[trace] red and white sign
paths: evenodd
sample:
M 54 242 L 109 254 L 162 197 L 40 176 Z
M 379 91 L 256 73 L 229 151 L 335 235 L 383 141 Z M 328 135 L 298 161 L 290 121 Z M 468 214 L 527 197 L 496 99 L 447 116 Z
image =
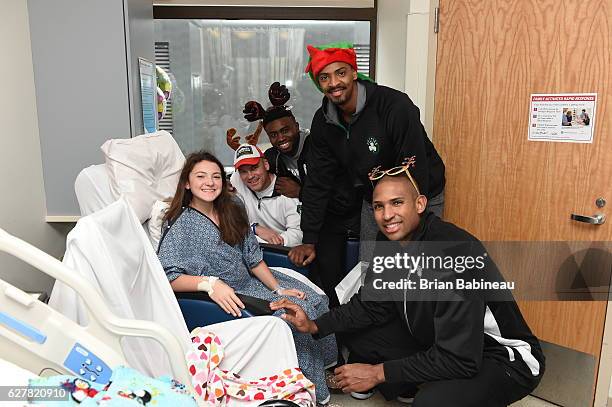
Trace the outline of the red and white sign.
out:
M 584 94 L 532 94 L 530 106 L 530 122 L 528 140 L 533 141 L 588 143 L 593 142 L 597 96 L 596 93 L 588 93 Z

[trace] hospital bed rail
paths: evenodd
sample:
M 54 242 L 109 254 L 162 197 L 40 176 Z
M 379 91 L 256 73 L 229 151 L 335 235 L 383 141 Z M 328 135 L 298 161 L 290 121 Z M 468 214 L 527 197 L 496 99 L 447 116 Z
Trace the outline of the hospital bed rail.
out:
M 88 311 L 88 325 L 81 326 L 14 286 L 0 279 L 0 357 L 40 375 L 65 374 L 75 375 L 89 381 L 92 377 L 79 373 L 80 361 L 89 360 L 99 361 L 103 370 L 120 365 L 128 365 L 121 347 L 121 339 L 125 337 L 149 338 L 158 342 L 168 354 L 173 377 L 187 386 L 194 394 L 188 369 L 179 339 L 165 328 L 149 321 L 122 319 L 112 314 L 97 291 L 84 279 L 58 260 L 30 244 L 0 229 L 0 251 L 16 257 L 46 274 L 64 283 L 79 293 Z M 98 375 L 107 379 L 111 375 Z

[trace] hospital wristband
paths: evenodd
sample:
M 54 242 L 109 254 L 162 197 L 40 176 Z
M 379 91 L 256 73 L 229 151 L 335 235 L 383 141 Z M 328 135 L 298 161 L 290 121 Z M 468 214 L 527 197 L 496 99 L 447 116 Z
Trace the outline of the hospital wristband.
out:
M 280 291 L 285 290 L 285 288 L 279 285 L 279 286 L 276 287 L 272 292 L 278 295 L 280 295 Z

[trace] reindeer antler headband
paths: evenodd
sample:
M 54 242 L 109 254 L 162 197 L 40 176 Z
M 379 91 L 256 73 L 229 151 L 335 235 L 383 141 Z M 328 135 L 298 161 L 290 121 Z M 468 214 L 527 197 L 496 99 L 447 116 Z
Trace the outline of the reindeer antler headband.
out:
M 247 144 L 256 145 L 264 125 L 279 118 L 293 116 L 290 106 L 284 105 L 290 100 L 290 94 L 286 86 L 282 85 L 278 82 L 274 82 L 270 87 L 268 91 L 268 97 L 272 105 L 267 110 L 263 108 L 261 104 L 255 101 L 250 101 L 246 103 L 243 111 L 245 119 L 251 122 L 260 121 L 254 133 L 245 137 Z M 240 145 L 240 137 L 235 128 L 229 128 L 226 133 L 226 140 L 228 145 L 235 151 Z
M 268 109 L 264 109 L 261 104 L 256 101 L 250 101 L 246 103 L 243 112 L 246 119 L 251 122 L 261 120 L 264 126 L 268 123 L 283 117 L 293 117 L 291 110 L 292 107 L 284 105 L 290 100 L 290 94 L 286 86 L 282 85 L 278 82 L 274 82 L 270 87 L 268 91 L 268 97 L 272 105 Z

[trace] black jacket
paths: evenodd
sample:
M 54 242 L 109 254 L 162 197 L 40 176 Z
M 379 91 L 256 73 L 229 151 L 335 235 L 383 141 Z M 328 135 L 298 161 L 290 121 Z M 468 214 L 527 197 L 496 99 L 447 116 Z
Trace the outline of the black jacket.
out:
M 479 371 L 483 358 L 492 359 L 506 367 L 506 372 L 520 384 L 528 388 L 535 388 L 544 372 L 544 358 L 539 342 L 530 330 L 512 296 L 508 293 L 509 301 L 497 302 L 491 301 L 477 294 L 468 300 L 460 301 L 395 301 L 379 302 L 362 300 L 363 288 L 348 303 L 332 310 L 318 318 L 315 322 L 319 329 L 318 338 L 336 332 L 352 332 L 370 328 L 374 329 L 393 319 L 399 318 L 419 344 L 422 350 L 407 358 L 383 362 L 386 382 L 413 382 L 418 383 L 439 380 L 468 378 L 473 376 Z M 420 226 L 413 237 L 413 241 L 466 242 L 472 247 L 479 247 L 482 253 L 484 248 L 478 240 L 467 232 L 429 213 L 422 218 Z M 486 274 L 499 274 L 494 263 L 488 262 Z
M 443 191 L 445 182 L 444 165 L 420 122 L 419 111 L 406 94 L 387 87 L 364 81 L 358 81 L 365 86 L 366 94 L 365 104 L 353 121 L 345 127 L 336 118 L 336 107 L 324 97 L 322 107 L 316 111 L 311 127 L 310 148 L 307 160 L 308 166 L 307 183 L 303 192 L 303 207 L 301 227 L 304 233 L 303 243 L 315 243 L 327 214 L 343 216 L 360 210 L 363 198 L 371 202 L 372 185 L 367 176 L 373 167 L 380 165 L 385 169 L 400 165 L 406 157 L 416 156 L 416 167 L 411 170 L 423 194 L 430 198 Z

